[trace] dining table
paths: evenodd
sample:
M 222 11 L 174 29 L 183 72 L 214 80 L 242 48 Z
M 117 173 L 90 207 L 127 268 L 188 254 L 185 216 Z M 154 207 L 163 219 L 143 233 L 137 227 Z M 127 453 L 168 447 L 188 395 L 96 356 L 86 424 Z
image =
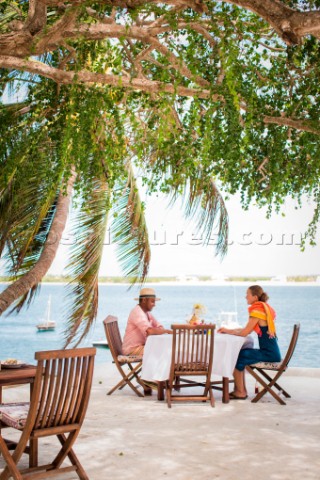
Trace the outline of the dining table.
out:
M 245 337 L 227 334 L 214 333 L 214 348 L 212 372 L 211 380 L 213 388 L 217 388 L 222 390 L 222 403 L 229 403 L 229 382 L 233 377 L 233 373 L 239 353 L 242 348 L 253 348 L 253 338 L 249 335 Z M 148 336 L 144 349 L 141 377 L 142 380 L 157 383 L 158 391 L 158 400 L 164 400 L 164 393 L 165 383 L 169 378 L 172 354 L 172 334 L 163 334 L 161 335 L 152 335 Z M 221 388 L 216 386 L 220 384 Z
M 27 364 L 16 368 L 6 368 L 2 365 L 0 372 L 0 403 L 2 403 L 3 387 L 8 386 L 27 384 L 30 384 L 30 396 L 32 392 L 33 383 L 35 378 L 36 372 L 36 366 Z
M 37 368 L 33 365 L 26 364 L 18 367 L 19 368 L 5 368 L 2 364 L 0 372 L 0 405 L 3 401 L 3 387 L 12 386 L 17 386 L 25 384 L 30 384 L 30 398 L 32 394 L 33 386 Z M 16 445 L 16 442 L 10 440 L 4 439 L 9 449 L 14 449 Z M 4 425 L 6 424 L 1 423 L 1 417 L 0 420 L 0 429 L 8 426 Z

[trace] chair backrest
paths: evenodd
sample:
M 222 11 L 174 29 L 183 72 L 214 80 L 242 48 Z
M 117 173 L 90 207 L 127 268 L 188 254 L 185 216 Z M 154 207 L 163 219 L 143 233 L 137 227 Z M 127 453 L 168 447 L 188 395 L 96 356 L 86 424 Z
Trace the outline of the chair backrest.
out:
M 214 343 L 214 335 L 215 325 L 198 325 L 194 326 L 188 325 L 179 325 L 171 325 L 173 332 L 172 353 L 170 378 L 177 372 L 184 372 L 191 375 L 211 375 L 212 367 Z
M 286 365 L 284 366 L 287 367 L 290 361 L 295 350 L 298 338 L 300 329 L 300 323 L 297 324 L 295 324 L 294 323 L 292 336 L 288 347 L 287 352 L 282 362 L 282 365 Z
M 72 425 L 77 425 L 77 430 L 81 425 L 85 416 L 89 400 L 92 382 L 94 364 L 94 360 L 96 352 L 96 348 L 80 348 L 78 349 L 57 350 L 36 352 L 35 357 L 37 361 L 37 370 L 33 388 L 28 417 L 26 423 L 31 431 L 46 429 L 60 429 L 61 432 L 70 430 Z
M 122 340 L 118 324 L 118 320 L 116 316 L 109 315 L 103 322 L 106 336 L 108 343 L 109 348 L 113 358 L 117 358 L 120 355 L 122 355 Z

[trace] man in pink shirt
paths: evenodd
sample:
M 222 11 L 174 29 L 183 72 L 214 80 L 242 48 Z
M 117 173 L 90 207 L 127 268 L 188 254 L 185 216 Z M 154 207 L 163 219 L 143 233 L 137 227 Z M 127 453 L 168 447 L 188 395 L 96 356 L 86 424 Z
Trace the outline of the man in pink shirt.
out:
M 157 335 L 167 333 L 172 333 L 172 331 L 164 328 L 155 318 L 150 312 L 154 308 L 156 301 L 161 299 L 157 298 L 155 292 L 152 288 L 144 288 L 140 290 L 139 299 L 139 304 L 135 306 L 131 312 L 130 312 L 124 337 L 123 339 L 122 352 L 124 355 L 128 355 L 132 354 L 137 355 L 142 355 L 146 341 L 148 335 Z

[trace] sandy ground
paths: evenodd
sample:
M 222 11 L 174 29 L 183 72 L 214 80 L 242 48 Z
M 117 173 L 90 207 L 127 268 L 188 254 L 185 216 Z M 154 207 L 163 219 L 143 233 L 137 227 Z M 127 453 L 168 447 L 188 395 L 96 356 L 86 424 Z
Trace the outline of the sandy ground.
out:
M 120 379 L 113 364 L 96 365 L 90 404 L 85 421 L 75 446 L 75 450 L 91 480 L 135 480 L 139 479 L 210 480 L 214 479 L 233 480 L 268 480 L 320 480 L 320 369 L 289 369 L 282 378 L 282 384 L 292 396 L 283 407 L 267 394 L 258 404 L 252 404 L 249 399 L 245 401 L 232 401 L 228 404 L 222 404 L 220 391 L 215 393 L 216 403 L 215 408 L 211 408 L 209 403 L 179 403 L 168 409 L 166 403 L 157 401 L 156 392 L 150 397 L 138 398 L 128 387 L 109 396 L 105 393 Z M 24 396 L 28 397 L 28 388 L 17 387 L 4 390 L 4 401 L 21 401 Z M 44 439 L 40 444 L 40 460 L 46 460 L 57 443 L 55 439 Z M 248 390 L 253 397 L 254 381 L 248 377 Z M 59 478 L 70 480 L 78 478 L 76 474 L 67 474 Z M 16 437 L 16 432 L 8 429 L 5 436 Z M 21 464 L 28 464 L 25 455 Z M 4 464 L 0 457 L 0 471 Z

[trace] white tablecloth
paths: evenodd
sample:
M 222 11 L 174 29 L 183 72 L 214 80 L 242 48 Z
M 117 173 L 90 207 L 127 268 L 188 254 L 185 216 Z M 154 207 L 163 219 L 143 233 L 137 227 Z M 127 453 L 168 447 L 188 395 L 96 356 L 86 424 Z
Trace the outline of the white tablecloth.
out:
M 163 381 L 168 379 L 170 370 L 172 350 L 172 334 L 164 334 L 162 335 L 152 335 L 148 337 L 144 351 L 141 378 L 148 381 Z M 232 377 L 234 368 L 240 351 L 242 347 L 253 348 L 253 340 L 250 336 L 246 337 L 242 337 L 233 335 L 215 333 L 214 344 L 214 353 L 212 375 L 216 375 L 220 377 Z

